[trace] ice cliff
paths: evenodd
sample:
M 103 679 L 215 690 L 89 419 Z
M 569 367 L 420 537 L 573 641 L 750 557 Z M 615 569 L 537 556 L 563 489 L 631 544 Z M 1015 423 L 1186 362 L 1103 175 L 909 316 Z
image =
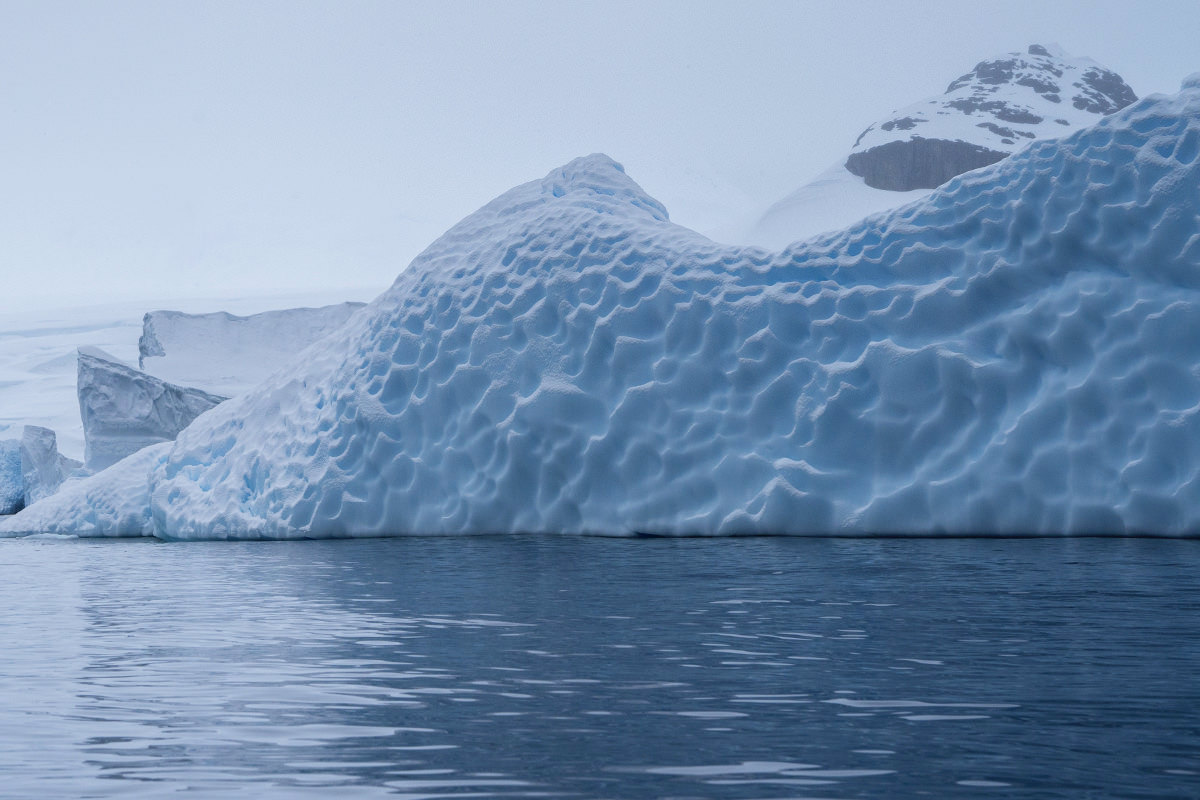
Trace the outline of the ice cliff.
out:
M 192 314 L 175 311 L 155 311 L 145 315 L 139 346 L 139 368 L 163 380 L 228 397 L 242 393 L 261 381 L 301 350 L 340 327 L 364 304 L 347 302 L 316 308 L 297 308 L 240 316 L 223 312 Z
M 586 157 L 503 195 L 454 227 L 413 262 L 388 291 L 337 333 L 302 352 L 285 373 L 201 416 L 169 444 L 63 490 L 0 525 L 8 534 L 38 526 L 112 533 L 118 525 L 170 539 L 508 532 L 631 534 L 1198 534 L 1200 524 L 1200 90 L 1145 99 L 1065 139 L 1038 142 L 996 165 L 954 179 L 923 202 L 779 252 L 721 246 L 669 222 L 666 212 L 605 156 Z M 121 498 L 106 518 L 78 498 Z
M 9 515 L 20 511 L 24 506 L 24 490 L 21 466 L 20 441 L 13 439 L 0 440 L 0 515 Z
M 77 391 L 85 438 L 85 463 L 88 471 L 98 471 L 149 445 L 171 440 L 200 414 L 226 399 L 197 389 L 174 385 L 127 366 L 98 348 L 85 347 L 78 350 Z
M 24 504 L 29 505 L 55 493 L 71 473 L 83 466 L 80 462 L 63 456 L 58 451 L 56 434 L 52 429 L 36 426 L 24 426 L 20 447 Z

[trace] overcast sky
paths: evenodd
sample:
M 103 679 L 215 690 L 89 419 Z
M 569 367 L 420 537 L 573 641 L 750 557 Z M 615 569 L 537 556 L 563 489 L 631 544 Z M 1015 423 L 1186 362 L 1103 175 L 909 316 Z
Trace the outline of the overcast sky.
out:
M 497 194 L 585 153 L 605 151 L 667 206 L 675 220 L 720 239 L 752 221 L 758 212 L 844 157 L 859 131 L 892 109 L 937 93 L 980 60 L 1038 42 L 1054 42 L 1118 71 L 1139 95 L 1176 91 L 1183 76 L 1200 70 L 1200 1 L 1106 2 L 911 2 L 482 2 L 230 1 L 0 2 L 0 312 L 51 298 L 167 297 L 330 287 L 330 301 L 383 289 L 440 232 Z

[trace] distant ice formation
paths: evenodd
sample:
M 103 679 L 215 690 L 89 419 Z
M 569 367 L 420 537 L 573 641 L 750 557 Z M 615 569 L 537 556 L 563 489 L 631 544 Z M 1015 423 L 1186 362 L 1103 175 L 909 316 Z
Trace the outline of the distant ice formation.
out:
M 192 314 L 175 311 L 155 311 L 145 315 L 139 346 L 139 366 L 148 373 L 164 380 L 228 397 L 242 393 L 261 381 L 301 350 L 340 327 L 365 303 L 347 302 L 316 308 L 298 308 L 264 312 L 248 316 L 237 316 L 223 312 Z
M 81 467 L 81 463 L 59 454 L 54 431 L 39 426 L 25 426 L 21 440 L 13 439 L 0 440 L 0 515 L 10 515 L 56 492 L 70 474 Z
M 172 440 L 199 415 L 226 399 L 200 390 L 174 385 L 128 366 L 98 348 L 85 347 L 78 350 L 77 391 L 85 438 L 85 465 L 90 472 L 99 471 L 149 445 Z
M 24 490 L 21 466 L 20 441 L 13 439 L 0 440 L 0 515 L 9 515 L 20 511 L 24 506 Z
M 58 451 L 55 431 L 37 426 L 25 426 L 20 444 L 20 450 L 24 505 L 28 506 L 55 493 L 71 473 L 82 467 L 82 463 L 61 455 Z
M 607 157 L 590 155 L 503 195 L 459 223 L 415 260 L 384 295 L 269 381 L 197 418 L 173 443 L 143 452 L 0 523 L 3 533 L 31 529 L 146 532 L 173 539 L 533 532 L 613 534 L 1198 534 L 1200 523 L 1200 91 L 1148 98 L 1067 138 L 1036 143 L 996 165 L 958 177 L 924 200 L 860 225 L 776 252 L 720 246 L 678 225 Z
M 846 161 L 772 206 L 746 237 L 747 242 L 778 248 L 816 233 L 839 229 L 874 213 L 897 207 L 922 196 L 959 174 L 997 162 L 1037 140 L 1064 136 L 1136 101 L 1136 95 L 1120 76 L 1089 59 L 1071 57 L 1055 46 L 1031 45 L 1025 53 L 1015 52 L 978 63 L 972 71 L 952 82 L 944 94 L 915 103 L 868 127 L 857 139 Z

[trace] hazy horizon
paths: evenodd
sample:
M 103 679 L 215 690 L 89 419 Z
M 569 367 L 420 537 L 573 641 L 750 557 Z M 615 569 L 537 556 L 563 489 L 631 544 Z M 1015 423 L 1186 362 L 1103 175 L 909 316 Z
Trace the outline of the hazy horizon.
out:
M 6 110 L 1 262 L 13 308 L 62 300 L 189 296 L 387 286 L 414 255 L 456 221 L 501 192 L 588 152 L 606 152 L 668 207 L 674 220 L 718 239 L 732 234 L 780 198 L 843 158 L 859 131 L 891 110 L 934 93 L 987 57 L 1051 41 L 1119 72 L 1139 95 L 1177 91 L 1181 78 L 1200 69 L 1191 40 L 1200 23 L 1200 3 L 1157 3 L 1151 13 L 1120 3 L 1012 3 L 982 11 L 948 3 L 777 3 L 311 3 L 4 2 L 0 53 Z

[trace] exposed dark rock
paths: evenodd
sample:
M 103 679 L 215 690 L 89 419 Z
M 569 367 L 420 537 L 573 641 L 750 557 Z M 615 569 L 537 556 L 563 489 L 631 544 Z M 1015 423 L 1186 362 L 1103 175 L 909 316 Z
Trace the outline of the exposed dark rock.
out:
M 950 101 L 945 105 L 969 113 L 987 113 L 1005 122 L 1025 124 L 1037 124 L 1042 122 L 1043 118 L 1023 109 L 999 100 L 983 100 L 974 97 L 970 98 L 962 98 Z
M 1020 137 L 1032 139 L 1037 137 L 1032 132 L 1026 131 L 1018 131 L 989 122 L 982 122 L 977 124 L 977 127 L 983 128 L 992 132 L 999 136 L 1013 139 L 1016 137 Z
M 882 130 L 889 131 L 896 130 L 907 131 L 926 121 L 911 117 L 904 117 L 899 119 L 887 121 L 880 126 Z
M 1028 86 L 1049 99 L 1053 98 L 1053 102 L 1062 102 L 1058 95 L 1061 90 L 1059 86 L 1054 82 L 1048 79 L 1034 76 L 1026 76 L 1016 81 L 1017 85 Z
M 1084 73 L 1082 82 L 1075 85 L 1082 91 L 1073 98 L 1073 105 L 1078 109 L 1101 114 L 1111 114 L 1137 101 L 1137 96 L 1118 74 L 1101 68 L 1093 68 Z
M 916 189 L 934 189 L 959 174 L 994 163 L 1004 158 L 1007 154 L 963 142 L 934 139 L 914 138 L 907 141 L 890 142 L 850 156 L 846 162 L 846 169 L 863 179 L 866 184 L 874 188 L 893 191 L 908 191 Z

